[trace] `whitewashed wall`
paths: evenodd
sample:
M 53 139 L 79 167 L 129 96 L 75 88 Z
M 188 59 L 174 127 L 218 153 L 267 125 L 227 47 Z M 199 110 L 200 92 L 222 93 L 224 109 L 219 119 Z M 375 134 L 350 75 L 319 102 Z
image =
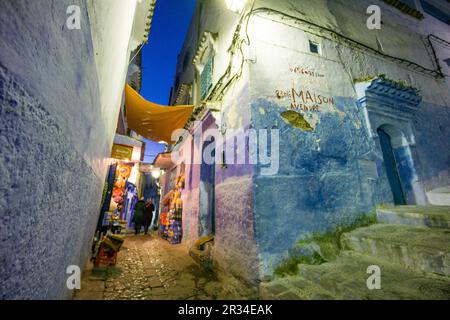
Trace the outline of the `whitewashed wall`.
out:
M 216 170 L 217 192 L 226 199 L 239 199 L 231 211 L 221 199 L 216 204 L 216 210 L 222 210 L 223 228 L 232 236 L 250 227 L 252 239 L 235 237 L 239 242 L 228 241 L 218 233 L 215 251 L 221 265 L 225 265 L 243 252 L 238 242 L 255 247 L 259 254 L 259 272 L 252 275 L 261 278 L 272 273 L 274 267 L 288 252 L 295 242 L 311 232 L 323 232 L 339 225 L 349 223 L 364 212 L 370 211 L 374 204 L 391 201 L 389 186 L 383 175 L 381 154 L 376 150 L 376 141 L 368 138 L 364 116 L 358 105 L 354 79 L 383 74 L 394 80 L 406 82 L 419 89 L 423 100 L 414 122 L 416 141 L 414 148 L 415 162 L 422 187 L 427 190 L 449 183 L 448 152 L 436 154 L 436 150 L 449 150 L 450 89 L 449 78 L 434 78 L 368 51 L 349 46 L 342 41 L 308 25 L 307 21 L 336 32 L 385 54 L 411 61 L 428 69 L 437 69 L 424 36 L 431 32 L 444 39 L 449 39 L 450 27 L 428 16 L 421 22 L 378 0 L 347 1 L 343 0 L 287 1 L 256 0 L 254 9 L 269 8 L 306 21 L 300 22 L 273 14 L 258 13 L 251 16 L 248 26 L 249 45 L 243 44 L 245 59 L 243 77 L 229 88 L 222 100 L 213 106 L 221 111 L 214 113 L 217 125 L 229 128 L 262 127 L 278 127 L 282 130 L 280 157 L 281 168 L 278 176 L 252 179 L 234 168 Z M 230 57 L 228 50 L 240 15 L 229 11 L 222 0 L 204 1 L 205 5 L 194 17 L 179 59 L 180 84 L 194 81 L 193 103 L 199 104 L 198 83 L 194 67 L 182 68 L 186 53 L 190 52 L 190 62 L 198 44 L 198 38 L 205 31 L 217 33 L 213 83 L 217 83 L 229 65 Z M 312 111 L 303 113 L 308 122 L 315 128 L 322 127 L 312 138 L 301 133 L 299 129 L 287 126 L 280 117 L 280 112 L 286 110 L 292 101 L 290 97 L 277 98 L 277 90 L 288 92 L 293 89 L 309 91 L 335 101 L 320 106 L 320 112 Z M 382 30 L 371 30 L 366 27 L 366 8 L 374 3 L 382 8 Z M 449 47 L 434 45 L 444 71 L 448 75 L 448 66 L 442 61 L 450 57 Z M 321 55 L 309 53 L 309 39 L 321 45 Z M 247 214 L 247 203 L 243 195 L 248 195 L 254 206 L 252 215 Z M 240 35 L 242 40 L 246 38 L 246 28 L 243 24 Z M 241 219 L 234 223 L 234 212 L 239 212 Z M 235 70 L 240 66 L 237 58 L 231 66 Z M 315 74 L 301 74 L 302 68 Z M 248 0 L 246 10 L 254 3 Z M 233 184 L 233 188 L 227 188 L 227 181 Z M 245 269 L 252 270 L 251 262 Z M 220 242 L 227 244 L 221 249 Z M 249 180 L 252 186 L 247 190 Z M 247 222 L 249 215 L 253 221 Z
M 0 192 L 0 210 L 3 222 L 0 226 L 0 298 L 5 299 L 52 299 L 69 298 L 72 293 L 66 289 L 66 267 L 77 264 L 82 270 L 88 258 L 98 217 L 104 181 L 122 95 L 129 56 L 128 41 L 132 27 L 135 1 L 103 0 L 52 0 L 40 1 L 8 0 L 1 3 L 0 24 L 2 31 L 0 35 L 0 170 L 2 177 Z M 66 25 L 68 5 L 78 5 L 81 10 L 81 30 L 69 30 Z
M 272 274 L 274 268 L 290 251 L 296 242 L 314 232 L 324 232 L 349 223 L 364 212 L 369 212 L 375 204 L 392 202 L 377 140 L 370 137 L 362 110 L 357 103 L 359 98 L 353 80 L 383 74 L 390 79 L 407 82 L 420 90 L 422 101 L 412 123 L 415 139 L 411 145 L 420 192 L 450 183 L 450 129 L 450 89 L 448 78 L 433 77 L 368 51 L 347 44 L 339 38 L 330 37 L 326 31 L 312 27 L 306 23 L 272 12 L 254 14 L 249 22 L 250 46 L 249 53 L 252 123 L 256 128 L 269 128 L 273 126 L 280 128 L 280 172 L 275 177 L 256 177 L 255 204 L 256 236 L 260 254 L 260 277 Z M 323 1 L 305 2 L 260 0 L 256 6 L 277 10 L 332 30 L 379 51 L 377 42 L 381 43 L 385 54 L 411 61 L 428 69 L 436 69 L 435 61 L 421 33 L 427 20 L 422 21 L 406 16 L 396 9 L 381 3 L 383 25 L 380 31 L 369 31 L 366 26 L 368 1 Z M 319 110 L 299 112 L 315 130 L 309 133 L 286 124 L 279 114 L 289 109 L 293 101 L 292 90 L 333 99 L 334 103 L 322 103 Z M 450 49 L 435 46 L 440 60 L 450 58 Z M 321 54 L 310 53 L 309 40 L 321 45 Z M 448 25 L 438 35 L 450 31 Z M 373 167 L 368 177 L 367 165 Z M 441 61 L 445 73 L 447 66 Z M 295 99 L 302 104 L 301 97 Z
M 122 102 L 123 92 L 130 56 L 130 52 L 129 45 L 135 12 L 136 6 L 136 0 L 123 1 L 119 0 L 87 0 L 87 6 L 89 17 L 89 21 L 92 34 L 94 54 L 97 72 L 101 103 L 102 123 L 106 124 L 105 128 L 108 139 L 106 139 L 102 136 L 90 139 L 86 154 L 95 154 L 101 145 L 103 156 L 98 159 L 92 159 L 92 161 L 101 161 L 98 165 L 98 172 L 100 176 L 104 176 L 105 163 L 101 162 L 111 149 L 113 139 L 116 128 L 120 107 Z

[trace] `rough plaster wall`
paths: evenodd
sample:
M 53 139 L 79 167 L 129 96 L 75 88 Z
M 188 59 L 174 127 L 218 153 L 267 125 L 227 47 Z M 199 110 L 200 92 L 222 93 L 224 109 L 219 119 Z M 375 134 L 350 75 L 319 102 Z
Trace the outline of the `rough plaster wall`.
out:
M 85 153 L 90 154 L 94 154 L 99 145 L 103 147 L 110 152 L 116 128 L 117 121 L 123 96 L 123 90 L 127 73 L 130 56 L 129 45 L 129 41 L 131 34 L 136 6 L 136 0 L 85 0 L 86 4 L 92 36 L 92 42 L 98 79 L 101 103 L 101 122 L 105 124 L 105 129 L 107 133 L 107 139 L 101 135 L 99 140 L 92 138 Z M 104 163 L 99 166 L 104 166 Z
M 216 232 L 213 253 L 214 261 L 218 267 L 240 278 L 250 281 L 256 281 L 259 277 L 259 271 L 258 251 L 255 232 L 254 209 L 254 166 L 248 163 L 249 143 L 246 137 L 244 149 L 236 147 L 237 140 L 233 139 L 235 134 L 243 133 L 251 126 L 251 110 L 249 106 L 250 94 L 249 70 L 245 65 L 240 79 L 231 86 L 223 99 L 220 113 L 215 113 L 216 124 L 222 133 L 225 144 L 231 145 L 232 154 L 230 155 L 230 149 L 224 145 L 226 159 L 235 159 L 230 163 L 226 162 L 226 167 L 216 166 L 215 184 L 216 200 L 215 206 L 216 218 Z M 244 151 L 246 155 L 246 164 L 237 163 L 238 153 Z M 221 47 L 225 47 L 224 42 Z
M 46 6 L 36 1 L 20 1 L 6 1 L 2 3 L 2 28 L 10 31 L 4 33 L 1 45 L 2 62 L 8 66 L 13 66 L 9 69 L 24 79 L 23 85 L 32 96 L 39 98 L 48 109 L 60 122 L 64 123 L 63 127 L 72 141 L 74 148 L 80 153 L 99 176 L 106 175 L 105 168 L 104 155 L 110 152 L 110 143 L 104 137 L 106 124 L 103 120 L 101 110 L 96 104 L 97 95 L 85 94 L 89 92 L 98 91 L 98 77 L 95 70 L 94 51 L 85 1 L 48 1 Z M 66 10 L 69 5 L 79 5 L 81 9 L 81 30 L 68 30 L 66 26 L 67 15 Z M 118 122 L 114 119 L 114 125 Z
M 182 192 L 183 206 L 183 217 L 182 221 L 183 233 L 182 241 L 190 248 L 199 237 L 199 187 L 200 165 L 194 163 L 194 153 L 199 153 L 201 149 L 200 143 L 193 143 L 193 137 L 189 135 L 183 140 L 183 144 L 179 147 L 184 158 L 185 166 L 185 187 Z M 170 191 L 169 189 L 164 192 Z
M 238 178 L 229 178 L 223 183 L 216 185 L 216 224 L 215 243 L 213 249 L 213 254 L 214 262 L 217 267 L 238 277 L 250 281 L 258 280 L 258 265 L 253 211 L 253 180 L 250 176 L 246 178 L 242 176 Z
M 109 128 L 114 127 L 117 121 L 102 114 L 100 97 L 89 18 L 85 0 L 65 0 L 41 1 L 9 0 L 1 2 L 0 21 L 2 28 L 0 47 L 0 97 L 1 101 L 0 118 L 0 171 L 3 178 L 0 190 L 0 211 L 4 220 L 1 225 L 0 240 L 1 261 L 0 266 L 0 297 L 5 298 L 24 298 L 57 299 L 71 296 L 66 289 L 66 267 L 73 264 L 83 267 L 88 255 L 97 220 L 106 169 L 105 160 L 109 155 L 112 136 Z M 67 7 L 72 4 L 81 6 L 81 30 L 70 30 L 66 29 Z M 114 111 L 114 105 L 104 112 Z
M 423 185 L 425 190 L 429 191 L 435 188 L 450 185 L 450 108 L 440 106 L 427 103 L 422 103 L 420 109 L 415 115 L 414 124 L 416 144 L 413 150 L 417 158 L 416 165 L 420 181 Z
M 213 259 L 217 267 L 238 277 L 251 281 L 258 279 L 258 257 L 254 232 L 255 228 L 253 213 L 253 165 L 227 164 L 226 169 L 216 164 L 215 173 L 215 242 L 213 250 Z M 202 133 L 211 128 L 221 128 L 222 122 L 228 133 L 232 133 L 235 130 L 247 128 L 250 124 L 250 109 L 248 105 L 250 90 L 248 83 L 248 69 L 243 72 L 241 80 L 229 90 L 234 94 L 226 96 L 222 102 L 222 108 L 220 113 L 208 113 L 199 129 Z M 199 236 L 199 226 L 201 222 L 200 211 L 200 190 L 201 164 L 186 165 L 186 187 L 183 193 L 184 201 L 183 220 L 183 240 L 189 247 Z M 193 136 L 188 136 L 180 147 L 184 156 L 188 157 L 186 163 L 201 157 L 202 151 L 202 141 L 194 141 L 194 157 L 190 152 Z M 242 261 L 238 265 L 236 261 Z
M 315 232 L 324 232 L 352 222 L 357 217 L 371 210 L 374 204 L 393 201 L 387 181 L 377 177 L 384 177 L 385 173 L 381 163 L 381 155 L 374 150 L 374 142 L 367 139 L 364 127 L 355 126 L 354 123 L 362 120 L 354 101 L 340 97 L 337 101 L 337 107 L 344 112 L 344 116 L 321 114 L 320 121 L 313 132 L 300 130 L 284 122 L 279 115 L 280 106 L 261 99 L 255 101 L 251 107 L 254 113 L 253 122 L 255 128 L 270 127 L 275 121 L 279 123 L 280 136 L 279 171 L 276 176 L 257 176 L 255 190 L 255 215 L 256 233 L 262 264 L 261 275 L 270 274 L 272 269 L 296 242 Z M 264 116 L 260 115 L 260 108 L 264 109 Z
M 378 203 L 393 202 L 383 165 L 382 155 L 377 141 L 368 139 L 363 116 L 357 104 L 353 79 L 384 74 L 396 80 L 405 80 L 420 88 L 424 103 L 416 118 L 417 141 L 430 147 L 416 146 L 413 151 L 418 168 L 428 168 L 420 178 L 426 186 L 444 185 L 448 179 L 448 155 L 446 151 L 438 158 L 434 158 L 435 150 L 450 150 L 437 136 L 447 136 L 447 132 L 433 125 L 437 119 L 441 127 L 448 127 L 446 106 L 450 106 L 450 86 L 447 80 L 439 81 L 365 52 L 286 26 L 287 20 L 277 23 L 270 20 L 277 18 L 273 15 L 263 21 L 255 17 L 249 22 L 250 50 L 244 47 L 252 75 L 243 82 L 250 81 L 251 101 L 240 101 L 244 93 L 232 87 L 223 98 L 221 115 L 216 118 L 220 128 L 223 122 L 229 128 L 245 128 L 249 126 L 250 111 L 254 128 L 280 127 L 281 131 L 280 172 L 278 176 L 256 178 L 254 198 L 254 215 L 261 274 L 271 273 L 272 269 L 296 242 L 311 232 L 328 230 L 339 224 L 347 224 Z M 378 38 L 387 54 L 409 59 L 428 68 L 435 67 L 420 35 L 426 33 L 424 24 L 377 0 L 352 1 L 338 0 L 297 1 L 293 0 L 272 1 L 260 0 L 255 7 L 268 7 L 283 11 L 336 31 L 376 49 Z M 279 113 L 288 109 L 289 101 L 276 99 L 275 90 L 289 90 L 293 88 L 308 89 L 335 98 L 337 105 L 324 107 L 320 115 L 307 112 L 306 117 L 316 129 L 315 133 L 303 132 L 286 124 Z M 226 192 L 230 193 L 235 204 L 232 209 L 219 200 L 216 207 L 222 219 L 221 226 L 233 234 L 242 229 L 239 224 L 227 224 L 225 217 L 233 218 L 237 209 L 244 221 L 246 216 L 242 211 L 242 193 L 245 188 L 244 170 L 235 170 L 231 167 L 225 170 L 216 170 L 216 194 L 227 198 Z M 234 29 L 238 16 L 230 13 L 219 1 L 211 1 L 205 10 L 210 10 L 209 18 L 202 16 L 200 29 L 219 33 L 214 78 L 220 77 L 228 62 L 226 50 L 230 44 L 230 30 Z M 372 4 L 382 5 L 384 25 L 381 31 L 366 30 L 366 8 Z M 223 260 L 221 264 L 232 267 L 234 242 L 231 236 L 216 247 L 218 261 Z M 304 67 L 326 75 L 325 79 L 296 76 L 289 72 L 289 67 Z M 194 24 L 190 30 L 179 61 L 183 61 L 186 50 L 200 32 Z M 323 56 L 319 58 L 309 52 L 309 39 L 322 45 Z M 448 39 L 448 26 L 431 28 L 437 35 Z M 437 53 L 442 62 L 449 54 L 448 48 L 438 48 Z M 180 82 L 192 81 L 194 72 L 188 68 Z M 227 188 L 227 180 L 233 178 L 234 188 Z M 441 110 L 433 115 L 435 108 Z
M 323 232 L 351 222 L 360 215 L 371 210 L 375 204 L 392 202 L 392 197 L 384 169 L 382 155 L 377 141 L 368 138 L 364 117 L 358 106 L 352 79 L 383 73 L 396 80 L 409 80 L 420 89 L 424 100 L 414 122 L 417 143 L 413 150 L 416 160 L 416 168 L 422 183 L 427 187 L 449 184 L 448 175 L 450 151 L 448 143 L 450 137 L 446 128 L 450 122 L 448 114 L 449 96 L 448 83 L 420 74 L 365 53 L 279 23 L 256 17 L 250 23 L 250 36 L 255 63 L 249 63 L 250 67 L 252 126 L 256 128 L 269 128 L 276 127 L 280 129 L 280 170 L 277 175 L 269 177 L 258 175 L 256 179 L 254 208 L 256 235 L 261 263 L 260 270 L 262 276 L 272 273 L 273 269 L 289 251 L 296 242 L 314 232 Z M 299 111 L 312 126 L 315 131 L 305 131 L 288 124 L 281 116 L 281 112 L 288 110 L 292 99 L 276 97 L 275 90 L 289 91 L 293 88 L 298 91 L 304 90 L 334 98 L 335 105 L 321 105 L 321 111 Z M 325 7 L 325 1 L 318 1 L 314 6 L 297 8 L 310 17 L 320 12 L 324 13 L 319 20 L 313 20 L 327 26 L 332 26 L 357 39 L 363 35 L 357 33 L 357 25 L 344 24 L 346 20 L 342 18 L 345 7 L 337 1 Z M 404 49 L 414 47 L 416 57 L 426 57 L 419 62 L 431 68 L 426 51 L 415 45 L 416 34 L 411 33 L 409 37 L 403 37 L 393 30 L 394 26 L 386 19 L 390 42 L 388 47 L 392 55 L 409 58 Z M 309 53 L 308 39 L 322 44 L 322 57 Z M 294 74 L 290 68 L 302 67 L 325 76 L 313 77 L 303 74 Z M 360 29 L 365 27 L 364 19 L 355 19 L 361 22 Z M 287 1 L 280 1 L 275 5 L 280 6 Z M 396 27 L 400 30 L 406 29 L 403 25 Z M 436 157 L 436 150 L 440 150 L 440 155 Z
M 183 230 L 183 236 L 182 241 L 190 248 L 199 237 L 199 216 L 198 218 L 199 212 L 199 200 L 199 188 L 194 188 L 185 193 L 183 201 L 184 206 L 183 209 L 183 218 L 182 222 Z
M 83 266 L 89 252 L 93 231 L 95 229 L 103 180 L 98 178 L 80 154 L 74 149 L 63 128 L 42 102 L 30 96 L 21 85 L 24 80 L 18 80 L 5 68 L 1 65 L 0 70 L 1 95 L 0 124 L 0 171 L 3 178 L 0 190 L 0 209 L 3 219 L 0 234 L 0 252 L 1 256 L 0 269 L 0 298 L 5 299 L 58 299 L 71 295 L 65 289 L 67 265 Z
M 313 3 L 289 0 L 274 1 L 266 0 L 261 0 L 255 8 L 266 7 L 282 11 L 335 31 L 379 51 L 377 39 L 381 42 L 385 54 L 409 60 L 430 69 L 436 69 L 434 60 L 423 38 L 431 32 L 440 37 L 449 41 L 450 27 L 431 18 L 420 21 L 402 13 L 397 9 L 380 1 L 362 0 L 335 0 L 331 1 L 323 0 L 318 0 Z M 448 79 L 438 81 L 437 80 L 375 55 L 339 44 L 335 41 L 330 41 L 323 38 L 314 36 L 314 29 L 305 28 L 306 24 L 300 23 L 296 25 L 287 21 L 281 21 L 282 26 L 294 25 L 296 30 L 302 29 L 312 31 L 304 35 L 310 39 L 316 41 L 322 45 L 323 55 L 329 62 L 333 61 L 344 66 L 348 77 L 354 79 L 383 73 L 396 80 L 403 80 L 411 83 L 420 89 L 424 100 L 440 105 L 450 107 L 450 83 Z M 265 15 L 259 14 L 250 21 L 250 29 L 254 26 L 259 27 L 259 32 L 250 31 L 251 38 L 258 38 L 279 47 L 302 52 L 308 51 L 302 36 L 297 38 L 288 27 L 282 29 L 276 21 L 280 21 L 280 17 L 270 16 L 267 25 L 259 23 L 257 18 Z M 383 24 L 381 30 L 368 30 L 366 26 L 366 8 L 373 3 L 381 6 Z M 450 58 L 450 48 L 434 42 L 435 49 L 446 74 L 449 75 L 449 68 L 443 60 Z
M 406 14 L 380 0 L 321 0 L 307 1 L 285 0 L 274 1 L 270 0 L 260 0 L 255 7 L 267 7 L 284 12 L 330 29 L 371 47 L 377 50 L 377 38 L 380 40 L 386 53 L 391 55 L 403 57 L 429 68 L 433 68 L 433 62 L 426 53 L 424 45 L 420 37 L 421 33 L 430 31 L 448 39 L 449 26 L 441 23 L 435 23 L 434 19 L 421 21 Z M 379 5 L 381 8 L 383 25 L 381 30 L 367 30 L 366 23 L 368 16 L 365 11 L 371 5 Z

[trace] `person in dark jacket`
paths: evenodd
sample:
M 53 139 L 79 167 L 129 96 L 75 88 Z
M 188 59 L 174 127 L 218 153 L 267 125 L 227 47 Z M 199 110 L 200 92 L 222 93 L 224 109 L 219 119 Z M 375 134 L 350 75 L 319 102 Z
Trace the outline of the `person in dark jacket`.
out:
M 153 212 L 155 209 L 155 207 L 151 199 L 149 199 L 146 204 L 144 212 L 143 222 L 144 226 L 144 230 L 145 234 L 148 234 L 148 230 L 151 224 L 153 217 Z
M 134 211 L 133 221 L 135 225 L 135 233 L 137 236 L 140 232 L 144 219 L 145 203 L 143 197 L 135 204 Z

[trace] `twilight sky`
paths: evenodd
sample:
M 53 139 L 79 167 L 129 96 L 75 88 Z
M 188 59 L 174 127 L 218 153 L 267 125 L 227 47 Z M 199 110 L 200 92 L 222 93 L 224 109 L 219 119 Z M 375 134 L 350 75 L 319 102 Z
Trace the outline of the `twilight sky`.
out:
M 143 77 L 142 88 L 140 94 L 146 99 L 159 104 L 167 105 L 169 100 L 170 90 L 174 81 L 177 56 L 181 50 L 188 27 L 195 8 L 196 0 L 157 0 L 149 37 L 149 43 L 143 49 L 143 54 L 142 69 Z M 144 162 L 152 162 L 157 153 L 164 151 L 164 145 L 146 140 L 147 143 Z

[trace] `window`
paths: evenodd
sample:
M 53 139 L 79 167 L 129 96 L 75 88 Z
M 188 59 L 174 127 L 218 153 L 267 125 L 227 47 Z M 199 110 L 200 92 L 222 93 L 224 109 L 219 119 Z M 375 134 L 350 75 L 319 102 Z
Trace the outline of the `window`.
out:
M 450 58 L 447 59 L 443 61 L 447 63 L 446 64 L 450 67 Z
M 417 9 L 415 2 L 415 0 L 402 0 L 402 2 L 411 8 L 416 9 Z
M 420 20 L 424 19 L 423 13 L 419 11 L 419 9 L 416 4 L 416 0 L 384 0 L 384 2 L 391 6 L 392 6 L 404 13 Z
M 180 173 L 178 174 L 183 175 L 185 174 L 185 162 L 182 162 L 180 165 Z
M 175 94 L 178 90 L 180 82 L 180 74 L 177 74 L 175 80 L 174 89 Z
M 437 6 L 433 5 L 433 1 L 431 1 L 421 0 L 421 4 L 423 9 L 426 13 L 443 22 L 447 24 L 450 24 L 450 14 L 449 14 Z
M 210 90 L 212 86 L 213 65 L 213 57 L 211 56 L 206 63 L 201 74 L 201 100 L 203 100 L 207 97 Z
M 320 48 L 319 44 L 312 41 L 309 41 L 309 45 L 310 51 L 311 53 L 320 54 Z
M 184 57 L 183 62 L 182 70 L 185 71 L 190 61 L 190 52 L 188 49 Z

